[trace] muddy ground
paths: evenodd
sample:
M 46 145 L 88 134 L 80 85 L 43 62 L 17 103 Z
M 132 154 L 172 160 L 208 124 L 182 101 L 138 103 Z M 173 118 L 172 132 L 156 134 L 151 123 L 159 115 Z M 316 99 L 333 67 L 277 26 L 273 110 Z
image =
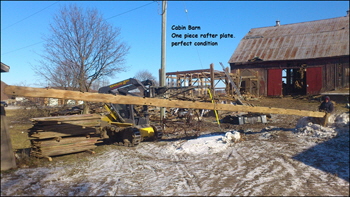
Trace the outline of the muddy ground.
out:
M 178 196 L 198 195 L 203 196 L 231 196 L 235 195 L 250 196 L 349 196 L 349 109 L 345 108 L 345 104 L 336 104 L 336 111 L 337 117 L 342 117 L 341 122 L 335 123 L 335 117 L 328 127 L 323 127 L 313 124 L 307 124 L 306 117 L 271 114 L 267 123 L 247 124 L 242 125 L 222 124 L 218 127 L 214 117 L 207 117 L 200 123 L 192 123 L 196 129 L 192 130 L 185 124 L 176 128 L 170 127 L 162 140 L 155 142 L 144 142 L 136 147 L 126 147 L 110 145 L 105 145 L 98 147 L 99 151 L 94 155 L 84 153 L 77 156 L 74 162 L 68 162 L 57 157 L 47 166 L 19 169 L 1 174 L 1 195 L 28 195 L 73 196 L 79 195 L 90 196 L 104 195 L 108 196 L 127 195 Z M 287 98 L 261 99 L 248 102 L 257 106 L 261 106 L 308 110 L 316 110 L 320 102 L 309 98 L 293 98 Z M 236 143 L 223 143 L 222 139 L 226 133 L 234 130 L 241 131 L 242 139 Z M 231 113 L 220 112 L 221 118 Z

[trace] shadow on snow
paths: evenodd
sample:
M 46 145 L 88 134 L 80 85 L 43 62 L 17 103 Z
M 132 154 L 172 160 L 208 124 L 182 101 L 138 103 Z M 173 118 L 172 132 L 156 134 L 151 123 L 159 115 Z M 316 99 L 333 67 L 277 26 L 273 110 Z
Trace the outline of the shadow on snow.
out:
M 300 161 L 308 165 L 325 172 L 333 174 L 343 179 L 349 183 L 349 131 L 345 132 L 339 132 L 338 136 L 335 137 L 329 140 L 316 145 L 294 156 L 293 159 Z

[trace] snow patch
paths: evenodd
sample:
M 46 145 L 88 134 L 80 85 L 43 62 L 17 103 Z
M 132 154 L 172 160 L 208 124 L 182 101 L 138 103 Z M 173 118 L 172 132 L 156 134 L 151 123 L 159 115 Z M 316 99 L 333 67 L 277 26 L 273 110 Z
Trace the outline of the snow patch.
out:
M 231 142 L 235 143 L 240 141 L 239 140 L 241 139 L 241 136 L 239 132 L 238 131 L 234 131 L 232 132 L 227 132 L 223 138 L 222 139 L 223 142 L 226 143 L 233 143 Z
M 210 154 L 217 153 L 222 151 L 226 149 L 230 146 L 230 144 L 238 142 L 241 138 L 241 134 L 237 131 L 230 131 L 225 133 L 225 135 L 221 134 L 211 134 L 203 135 L 195 139 L 193 139 L 186 141 L 181 141 L 173 144 L 169 151 L 172 151 L 179 154 L 180 153 L 184 153 L 197 155 Z
M 337 135 L 336 129 L 328 127 L 324 127 L 318 124 L 314 124 L 310 122 L 305 126 L 297 129 L 296 131 L 298 134 L 298 136 L 309 136 L 317 138 L 327 138 L 325 139 L 331 138 Z
M 342 127 L 347 129 L 344 129 L 348 131 L 349 125 L 349 113 L 343 113 L 341 114 L 333 114 L 329 117 L 329 121 L 328 121 L 330 126 L 325 127 L 318 124 L 314 124 L 312 121 L 312 118 L 308 117 L 304 117 L 300 119 L 297 123 L 295 130 L 296 131 L 294 132 L 298 134 L 298 137 L 303 136 L 307 136 L 317 138 L 327 139 L 335 137 L 338 133 L 338 131 L 342 131 Z
M 331 115 L 329 118 L 329 123 L 333 126 L 338 128 L 345 127 L 349 128 L 349 113 L 341 113 L 343 114 L 339 114 Z

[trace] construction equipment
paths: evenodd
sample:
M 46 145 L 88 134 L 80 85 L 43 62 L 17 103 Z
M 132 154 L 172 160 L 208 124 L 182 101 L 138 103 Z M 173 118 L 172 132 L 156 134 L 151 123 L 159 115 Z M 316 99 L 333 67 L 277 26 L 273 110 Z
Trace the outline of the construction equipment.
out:
M 107 142 L 112 143 L 116 143 L 127 146 L 134 146 L 145 140 L 156 140 L 162 138 L 162 126 L 150 125 L 148 109 L 147 104 L 137 108 L 131 104 L 123 104 L 105 103 L 104 106 L 109 113 L 102 117 L 100 131 L 101 129 L 101 136 L 108 139 Z M 155 89 L 153 80 L 146 80 L 141 82 L 138 80 L 130 77 L 129 79 L 100 88 L 98 92 L 100 93 L 118 95 L 128 95 L 146 97 L 153 97 L 157 94 L 160 94 L 159 89 L 161 88 Z

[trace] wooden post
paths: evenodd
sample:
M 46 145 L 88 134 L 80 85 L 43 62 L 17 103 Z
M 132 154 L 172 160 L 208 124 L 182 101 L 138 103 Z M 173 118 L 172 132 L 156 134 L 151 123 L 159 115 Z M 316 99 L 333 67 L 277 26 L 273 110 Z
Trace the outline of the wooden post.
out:
M 10 136 L 9 132 L 7 119 L 6 117 L 6 113 L 3 105 L 1 105 L 1 171 L 6 170 L 8 170 L 12 168 L 16 168 L 17 167 L 13 150 Z
M 201 77 L 200 80 L 200 84 L 202 87 L 200 89 L 200 96 L 204 95 L 204 91 L 203 84 L 204 86 L 203 77 Z
M 48 99 L 48 98 L 44 98 L 44 106 L 48 106 L 48 102 L 49 104 Z
M 241 77 L 242 79 L 240 69 L 237 69 L 236 72 L 237 79 L 236 82 L 238 83 L 236 83 L 239 90 L 240 92 L 241 86 Z M 232 95 L 234 91 L 232 86 L 231 91 Z
M 211 92 L 213 97 L 215 97 L 215 89 L 214 84 L 215 80 L 214 69 L 214 65 L 212 62 L 210 65 L 210 86 Z
M 231 90 L 231 85 L 228 81 L 228 79 L 226 75 L 225 77 L 225 88 L 226 94 L 232 96 L 230 95 L 234 95 L 233 94 Z
M 288 68 L 287 71 L 287 77 L 286 81 L 287 79 L 287 84 L 286 89 L 288 90 L 287 94 L 288 94 L 292 93 L 289 91 L 292 89 L 291 78 L 291 69 Z
M 200 73 L 197 73 L 197 79 L 196 77 L 197 81 L 197 84 L 199 87 L 200 83 Z M 196 95 L 196 96 L 200 96 L 201 94 L 200 95 L 201 88 L 197 88 Z
M 177 80 L 177 84 L 176 87 L 181 87 L 181 79 L 180 75 L 176 75 Z
M 186 73 L 184 76 L 184 87 L 186 87 L 187 86 L 188 88 L 189 84 L 189 77 Z M 186 96 L 186 92 L 184 92 L 183 94 L 184 98 Z
M 234 95 L 233 88 L 230 82 L 229 81 L 228 75 L 227 77 L 225 74 L 225 79 L 226 83 L 225 81 L 226 87 L 226 94 L 230 95 Z M 231 73 L 228 67 L 226 67 L 225 70 L 227 73 Z
M 189 78 L 188 86 L 192 86 L 193 85 L 192 82 L 193 78 L 192 80 L 192 73 L 191 75 L 190 73 Z M 190 90 L 189 93 L 192 98 L 193 96 L 193 90 Z

